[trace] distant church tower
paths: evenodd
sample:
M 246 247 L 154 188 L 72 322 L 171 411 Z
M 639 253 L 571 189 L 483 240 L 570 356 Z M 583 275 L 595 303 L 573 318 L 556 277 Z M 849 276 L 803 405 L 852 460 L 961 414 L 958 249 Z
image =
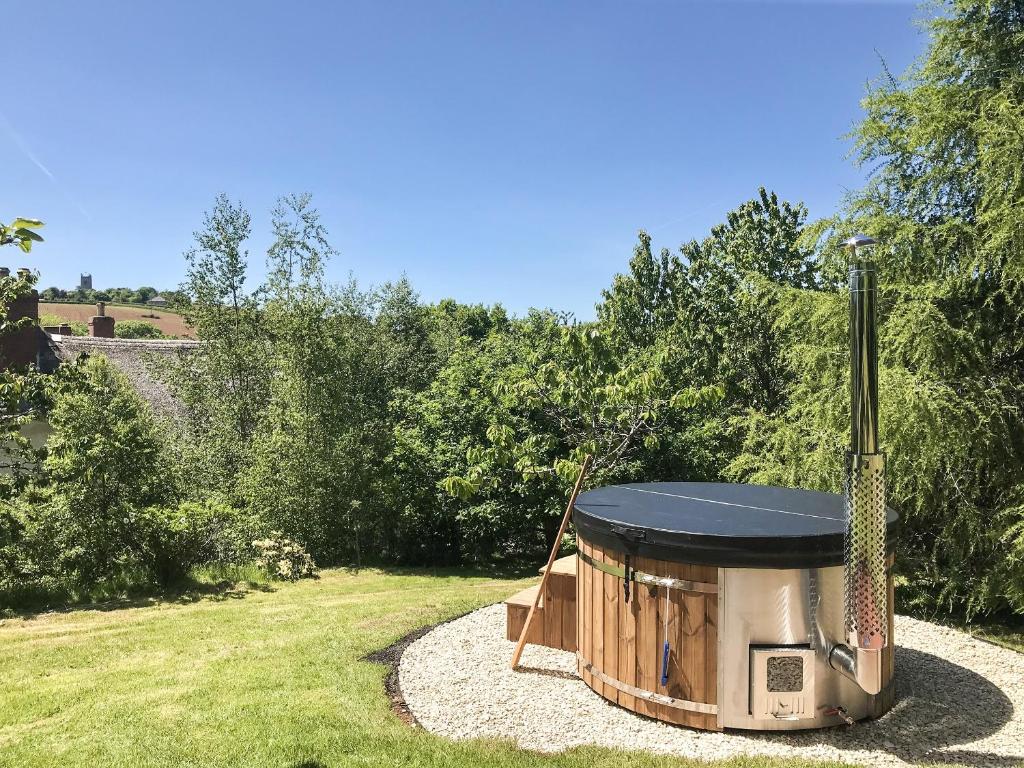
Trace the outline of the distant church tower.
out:
M 91 290 L 93 286 L 92 281 L 92 277 L 90 273 L 80 273 L 80 289 L 85 290 Z

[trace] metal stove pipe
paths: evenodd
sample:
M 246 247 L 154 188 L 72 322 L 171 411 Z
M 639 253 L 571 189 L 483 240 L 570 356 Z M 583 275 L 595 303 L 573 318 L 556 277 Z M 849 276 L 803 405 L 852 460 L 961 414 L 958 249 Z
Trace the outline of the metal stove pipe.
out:
M 882 649 L 887 645 L 888 595 L 886 580 L 886 500 L 884 476 L 884 455 L 878 452 L 877 319 L 876 314 L 877 281 L 873 253 L 874 240 L 864 235 L 856 235 L 844 243 L 850 258 L 849 280 L 850 300 L 851 380 L 851 446 L 846 458 L 846 491 L 847 525 L 845 547 L 845 616 L 846 644 L 836 644 L 829 651 L 829 664 L 855 681 L 868 694 L 880 693 L 882 685 Z

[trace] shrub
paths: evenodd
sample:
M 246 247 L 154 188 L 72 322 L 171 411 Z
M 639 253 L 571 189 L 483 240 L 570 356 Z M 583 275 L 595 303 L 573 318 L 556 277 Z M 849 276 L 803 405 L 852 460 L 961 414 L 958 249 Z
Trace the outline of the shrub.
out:
M 39 316 L 39 326 L 50 326 L 69 325 L 74 336 L 88 336 L 88 327 L 86 323 L 79 321 L 69 321 L 62 316 L 54 314 L 45 313 Z
M 132 339 L 161 339 L 167 337 L 161 330 L 151 323 L 140 320 L 124 320 L 115 323 L 115 336 L 119 338 Z
M 130 536 L 132 552 L 162 588 L 182 581 L 194 566 L 216 560 L 222 533 L 229 528 L 238 513 L 229 507 L 215 503 L 184 502 L 176 506 L 156 506 L 148 507 L 132 515 Z
M 217 525 L 216 534 L 212 541 L 212 550 L 209 563 L 244 567 L 251 566 L 253 561 L 253 541 L 268 536 L 268 527 L 253 513 L 247 509 L 241 509 L 232 505 L 219 496 L 204 499 L 202 503 L 215 509 Z
M 271 578 L 295 581 L 301 578 L 317 576 L 317 569 L 312 558 L 300 544 L 283 536 L 281 531 L 272 531 L 269 537 L 255 541 L 251 544 L 258 551 L 257 560 Z
M 152 417 L 147 405 L 134 390 L 126 378 L 101 355 L 62 365 L 47 383 L 53 403 L 49 416 L 52 432 L 48 440 L 43 470 L 52 487 L 52 502 L 39 507 L 40 540 L 52 554 L 46 560 L 46 568 L 88 583 L 110 574 L 139 552 L 133 520 L 139 510 L 170 503 L 176 499 L 176 479 L 161 429 Z
M 23 526 L 18 516 L 6 506 L 0 509 L 0 595 L 19 581 L 22 555 Z

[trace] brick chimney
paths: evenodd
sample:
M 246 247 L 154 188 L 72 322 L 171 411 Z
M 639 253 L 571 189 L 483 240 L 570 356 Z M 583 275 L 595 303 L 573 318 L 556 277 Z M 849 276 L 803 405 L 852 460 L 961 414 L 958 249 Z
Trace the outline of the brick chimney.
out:
M 14 299 L 8 307 L 8 320 L 13 321 L 23 318 L 32 318 L 33 322 L 25 327 L 11 333 L 0 335 L 0 366 L 21 368 L 37 362 L 39 342 L 38 317 L 38 293 L 33 290 Z M 10 277 L 10 269 L 6 267 L 0 267 L 0 277 Z M 26 276 L 31 272 L 26 268 L 22 268 L 18 270 L 19 276 Z
M 90 319 L 88 324 L 90 336 L 100 338 L 114 338 L 115 334 L 114 331 L 115 321 L 113 317 L 105 316 L 105 306 L 104 302 L 97 302 L 97 314 Z

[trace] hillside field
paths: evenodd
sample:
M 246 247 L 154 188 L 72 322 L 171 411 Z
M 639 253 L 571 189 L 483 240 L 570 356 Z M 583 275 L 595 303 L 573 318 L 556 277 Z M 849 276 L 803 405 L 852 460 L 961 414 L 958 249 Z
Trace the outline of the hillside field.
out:
M 194 337 L 194 329 L 187 324 L 183 316 L 165 308 L 152 308 L 148 307 L 108 304 L 105 312 L 117 321 L 128 320 L 139 320 L 151 323 L 156 326 L 165 334 L 177 337 Z M 80 322 L 87 323 L 90 318 L 96 314 L 95 304 L 78 304 L 59 302 L 39 302 L 39 315 L 55 315 L 69 322 Z

